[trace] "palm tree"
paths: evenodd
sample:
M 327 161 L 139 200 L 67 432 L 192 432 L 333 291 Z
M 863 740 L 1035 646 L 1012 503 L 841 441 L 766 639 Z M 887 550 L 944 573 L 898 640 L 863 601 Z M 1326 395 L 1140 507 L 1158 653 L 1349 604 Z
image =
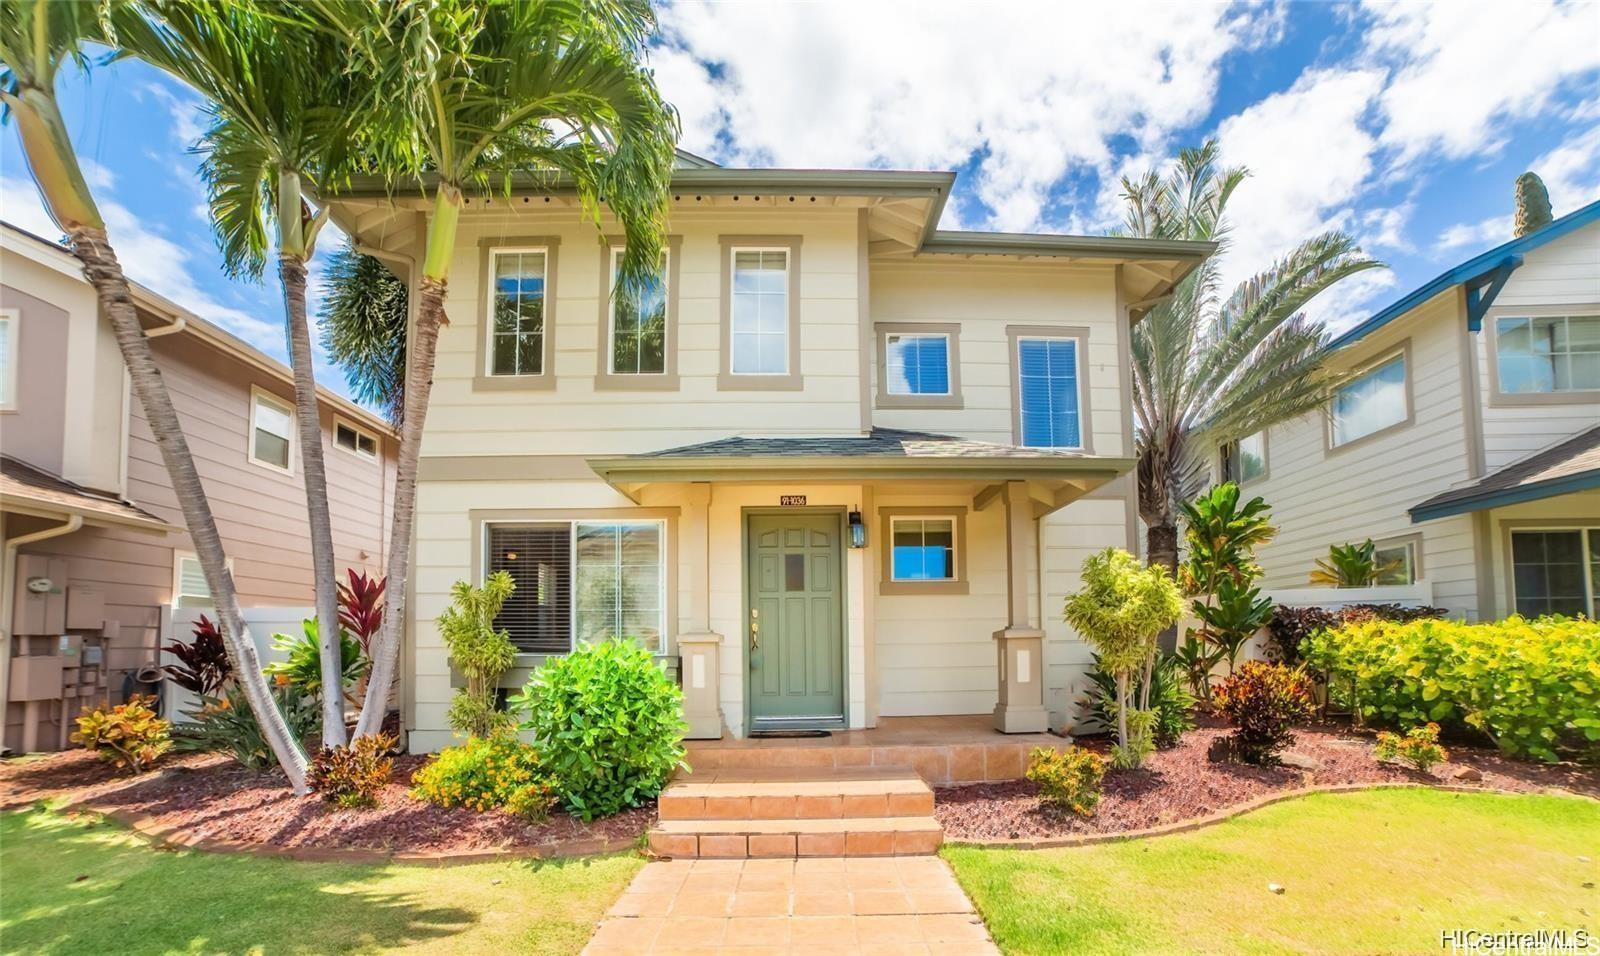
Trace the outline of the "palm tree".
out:
M 70 62 L 85 65 L 84 44 L 108 39 L 101 16 L 112 6 L 47 0 L 0 0 L 0 102 L 16 121 L 25 155 L 46 207 L 69 241 L 113 330 L 137 396 L 161 453 L 217 610 L 237 678 L 275 756 L 297 793 L 306 791 L 306 758 L 272 699 L 252 638 L 244 622 L 218 530 L 177 414 L 135 310 L 128 283 L 108 237 L 104 221 L 85 180 L 57 101 L 54 81 L 61 67 Z
M 376 733 L 386 715 L 403 629 L 419 452 L 460 214 L 469 189 L 510 182 L 511 173 L 533 171 L 573 187 L 587 216 L 598 223 L 602 202 L 620 223 L 627 242 L 619 285 L 631 292 L 659 269 L 677 125 L 676 113 L 662 100 L 642 60 L 656 21 L 648 0 L 453 0 L 374 6 L 319 0 L 312 4 L 325 27 L 343 31 L 354 56 L 377 77 L 381 108 L 363 144 L 372 162 L 399 190 L 420 181 L 433 200 L 408 353 L 383 628 L 374 643 L 373 668 L 356 733 Z
M 1324 370 L 1327 336 L 1324 325 L 1300 311 L 1311 299 L 1347 277 L 1384 264 L 1364 255 L 1350 236 L 1330 231 L 1309 239 L 1219 300 L 1217 259 L 1208 259 L 1134 327 L 1130 353 L 1134 391 L 1139 512 L 1147 527 L 1147 560 L 1176 572 L 1178 551 L 1177 512 L 1179 503 L 1194 498 L 1206 479 L 1206 454 L 1214 448 L 1316 409 L 1324 403 L 1334 379 Z M 1219 168 L 1217 143 L 1208 140 L 1201 148 L 1181 151 L 1176 167 L 1163 177 L 1152 170 L 1137 180 L 1122 180 L 1127 206 L 1123 234 L 1147 238 L 1227 241 L 1226 205 L 1248 174 L 1243 168 Z
M 322 335 L 321 344 L 332 362 L 342 369 L 351 392 L 360 401 L 381 408 L 390 422 L 398 428 L 402 424 L 406 367 L 405 337 L 409 310 L 409 294 L 405 283 L 391 272 L 378 258 L 360 252 L 352 239 L 333 254 L 327 268 L 325 294 L 318 314 Z
M 170 73 L 208 99 L 212 122 L 198 146 L 212 221 L 229 275 L 259 280 L 266 266 L 273 227 L 284 304 L 310 539 L 323 687 L 340 688 L 343 674 L 335 562 L 321 426 L 306 305 L 307 265 L 328 210 L 312 211 L 306 193 L 339 173 L 353 124 L 365 115 L 361 72 L 347 70 L 348 51 L 333 33 L 313 29 L 242 0 L 148 0 L 126 8 L 114 23 L 120 48 Z M 323 746 L 342 746 L 346 741 L 342 693 L 322 693 Z

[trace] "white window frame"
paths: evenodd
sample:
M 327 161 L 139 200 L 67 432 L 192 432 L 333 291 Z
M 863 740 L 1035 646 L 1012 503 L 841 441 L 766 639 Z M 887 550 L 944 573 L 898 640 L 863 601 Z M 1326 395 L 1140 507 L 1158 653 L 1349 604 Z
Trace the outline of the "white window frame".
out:
M 1525 308 L 1518 311 L 1492 314 L 1486 321 L 1493 333 L 1487 344 L 1492 373 L 1491 396 L 1495 404 L 1562 404 L 1591 402 L 1600 399 L 1600 387 L 1582 388 L 1553 388 L 1547 391 L 1509 392 L 1503 388 L 1502 358 L 1500 351 L 1502 335 L 1501 322 L 1521 320 L 1531 323 L 1538 320 L 1560 318 L 1569 321 L 1574 318 L 1594 318 L 1600 315 L 1600 306 L 1587 305 L 1568 307 L 1545 307 Z
M 336 414 L 334 418 L 334 425 L 331 442 L 335 448 L 345 453 L 366 461 L 375 461 L 380 457 L 381 449 L 381 442 L 377 434 L 347 418 Z M 348 428 L 357 435 L 357 447 L 353 449 L 342 446 L 338 441 L 338 431 L 340 427 Z M 373 441 L 373 451 L 369 453 L 360 450 L 360 440 L 363 436 Z
M 483 365 L 481 376 L 497 380 L 547 379 L 552 376 L 551 362 L 553 354 L 550 343 L 553 332 L 551 317 L 552 298 L 550 293 L 553 251 L 549 245 L 507 245 L 488 248 L 487 290 L 483 319 Z M 540 349 L 541 369 L 539 373 L 522 372 L 498 373 L 494 372 L 495 344 L 494 322 L 496 299 L 494 284 L 497 259 L 500 255 L 538 253 L 544 256 L 543 324 Z
M 795 294 L 793 278 L 793 250 L 787 246 L 769 246 L 737 245 L 728 247 L 729 263 L 729 285 L 727 292 L 729 297 L 728 366 L 730 376 L 753 379 L 782 379 L 791 377 L 798 370 L 790 368 L 791 360 L 791 336 L 798 335 L 798 329 L 791 327 L 792 304 L 789 298 Z M 777 372 L 741 372 L 736 367 L 736 351 L 734 344 L 738 331 L 735 324 L 737 275 L 737 256 L 741 252 L 780 253 L 785 259 L 784 320 L 783 346 L 784 370 Z M 758 331 L 756 335 L 767 335 Z
M 1018 446 L 1073 451 L 1089 451 L 1087 442 L 1089 422 L 1087 412 L 1089 397 L 1087 380 L 1086 337 L 1074 334 L 1063 334 L 1055 335 L 1032 333 L 1022 333 L 1014 336 L 1011 359 L 1013 364 L 1012 378 L 1016 389 L 1016 407 L 1015 412 Z M 1078 395 L 1077 417 L 1079 426 L 1079 443 L 1073 446 L 1057 445 L 1030 445 L 1026 443 L 1023 422 L 1025 394 L 1022 385 L 1022 371 L 1021 350 L 1024 343 L 1037 341 L 1074 341 L 1075 377 Z
M 189 560 L 199 564 L 198 555 L 192 551 L 174 549 L 173 555 L 173 581 L 170 596 L 170 606 L 175 609 L 181 608 L 181 598 L 186 596 L 182 590 L 182 565 L 185 560 Z M 214 609 L 215 605 L 213 595 L 209 594 L 203 596 L 209 603 L 205 605 L 192 605 L 189 607 L 209 607 Z M 234 560 L 231 556 L 226 561 L 226 568 L 231 576 L 234 570 Z M 199 595 L 188 595 L 196 597 Z
M 296 410 L 294 404 L 259 386 L 252 385 L 250 399 L 249 431 L 247 458 L 254 465 L 284 474 L 293 475 L 296 448 L 298 440 Z M 286 467 L 259 458 L 256 451 L 257 415 L 259 407 L 264 403 L 276 406 L 287 414 L 289 421 L 287 442 Z
M 1339 386 L 1327 401 L 1325 439 L 1327 452 L 1339 451 L 1406 427 L 1414 422 L 1414 406 L 1412 394 L 1412 362 L 1408 342 L 1385 352 L 1362 366 L 1361 371 Z M 1338 441 L 1334 408 L 1339 393 L 1375 373 L 1395 360 L 1400 359 L 1402 372 L 1402 397 L 1404 404 L 1402 416 L 1397 420 L 1364 434 Z
M 953 395 L 955 386 L 952 362 L 954 348 L 952 336 L 945 332 L 885 331 L 884 336 L 885 360 L 885 394 L 899 399 L 936 398 L 947 398 Z M 893 380 L 887 376 L 890 365 L 889 357 L 892 344 L 890 339 L 900 339 L 915 338 L 939 338 L 945 341 L 946 375 L 946 390 L 940 393 L 913 391 L 895 391 L 892 386 Z
M 18 407 L 18 380 L 20 373 L 19 351 L 21 315 L 20 310 L 13 308 L 2 308 L 0 312 L 0 318 L 4 319 L 0 333 L 5 339 L 5 353 L 8 366 L 6 370 L 7 376 L 5 382 L 0 387 L 0 411 L 15 411 Z
M 942 513 L 891 515 L 889 519 L 890 536 L 885 545 L 891 552 L 889 562 L 889 580 L 893 583 L 918 584 L 946 584 L 961 581 L 961 566 L 959 557 L 961 520 L 959 515 L 953 513 Z M 941 520 L 951 523 L 951 553 L 950 558 L 951 576 L 939 578 L 904 578 L 896 575 L 893 555 L 895 528 L 902 523 L 923 523 Z
M 1510 601 L 1505 613 L 1511 614 L 1520 613 L 1517 609 L 1515 545 L 1515 535 L 1520 534 L 1579 533 L 1581 563 L 1584 573 L 1586 610 L 1593 610 L 1600 595 L 1597 591 L 1600 586 L 1600 581 L 1595 578 L 1593 566 L 1589 559 L 1590 535 L 1600 534 L 1600 522 L 1590 523 L 1517 526 L 1506 528 L 1504 538 L 1506 579 Z
M 610 249 L 608 283 L 606 353 L 604 357 L 607 376 L 649 380 L 666 378 L 671 372 L 670 351 L 672 344 L 671 326 L 673 321 L 670 281 L 671 271 L 671 249 L 663 247 L 661 274 L 664 316 L 663 327 L 663 368 L 660 372 L 618 371 L 615 366 L 615 322 L 617 305 L 616 284 L 620 261 L 627 247 L 612 245 Z
M 478 585 L 482 585 L 489 572 L 491 561 L 490 545 L 493 531 L 498 528 L 567 526 L 570 593 L 568 626 L 569 634 L 568 654 L 577 648 L 578 603 L 575 591 L 578 582 L 577 567 L 577 529 L 580 524 L 605 525 L 655 525 L 658 529 L 659 566 L 661 570 L 658 599 L 660 617 L 659 636 L 655 653 L 665 653 L 668 645 L 669 609 L 668 599 L 671 582 L 668 541 L 671 526 L 665 518 L 595 518 L 563 518 L 485 521 L 482 525 L 480 546 L 481 564 Z M 518 649 L 518 654 L 537 654 L 546 652 L 529 652 Z
M 1380 555 L 1385 551 L 1404 550 L 1404 567 L 1408 574 L 1409 580 L 1398 586 L 1410 586 L 1422 579 L 1420 538 L 1415 536 L 1404 536 L 1374 542 L 1374 561 L 1381 565 Z

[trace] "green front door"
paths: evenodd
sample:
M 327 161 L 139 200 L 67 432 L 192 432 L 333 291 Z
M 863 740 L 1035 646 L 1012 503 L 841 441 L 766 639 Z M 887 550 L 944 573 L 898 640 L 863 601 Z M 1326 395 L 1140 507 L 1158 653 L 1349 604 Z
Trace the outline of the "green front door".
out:
M 749 664 L 749 703 L 754 730 L 839 724 L 844 712 L 842 557 L 839 515 L 800 512 L 748 516 L 748 539 L 746 644 Z

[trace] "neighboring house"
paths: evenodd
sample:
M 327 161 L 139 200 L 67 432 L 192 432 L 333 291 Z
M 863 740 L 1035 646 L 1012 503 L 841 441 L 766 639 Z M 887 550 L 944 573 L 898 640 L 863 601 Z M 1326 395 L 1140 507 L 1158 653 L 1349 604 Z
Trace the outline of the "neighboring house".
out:
M 1434 603 L 1470 620 L 1489 620 L 1516 612 L 1600 615 L 1600 201 L 1458 265 L 1334 340 L 1332 367 L 1355 375 L 1337 392 L 1328 411 L 1280 425 L 1246 439 L 1222 457 L 1221 471 L 1270 503 L 1278 537 L 1258 550 L 1267 589 L 1304 588 L 1314 564 L 1332 545 L 1373 539 L 1381 559 L 1394 567 L 1381 584 L 1427 583 Z
M 1060 619 L 1084 557 L 1107 546 L 1135 547 L 1129 326 L 1213 249 L 1213 245 L 1120 238 L 947 232 L 936 228 L 955 177 L 943 172 L 725 169 L 684 156 L 671 186 L 669 245 L 659 288 L 634 303 L 612 299 L 620 229 L 584 222 L 570 188 L 524 178 L 504 192 L 474 194 L 462 216 L 421 457 L 415 559 L 404 666 L 404 721 L 414 750 L 434 749 L 452 740 L 445 714 L 456 682 L 435 625 L 453 582 L 507 569 L 519 588 L 499 619 L 521 652 L 505 686 L 518 685 L 538 662 L 585 640 L 619 634 L 641 639 L 681 673 L 692 737 L 744 736 L 752 729 L 874 727 L 882 716 L 990 714 L 1002 730 L 1035 731 L 1075 722 L 1090 650 Z M 332 205 L 339 226 L 414 284 L 429 205 L 359 180 Z
M 206 607 L 210 598 L 159 451 L 128 383 L 119 349 L 75 258 L 56 244 L 0 224 L 0 533 L 6 541 L 6 653 L 37 652 L 70 631 L 75 640 L 105 635 L 101 682 L 112 701 L 121 700 L 128 676 L 155 662 L 163 606 Z M 289 369 L 205 321 L 133 283 L 134 298 L 204 483 L 244 606 L 303 607 L 314 604 L 309 539 Z M 337 567 L 382 573 L 397 440 L 385 421 L 324 389 L 321 398 Z M 12 692 L 6 709 L 6 745 L 21 747 L 24 706 Z M 47 748 L 59 741 L 56 706 L 35 709 L 52 722 L 36 741 Z M 55 595 L 29 592 L 28 580 L 49 579 Z M 24 677 L 0 682 L 7 692 Z

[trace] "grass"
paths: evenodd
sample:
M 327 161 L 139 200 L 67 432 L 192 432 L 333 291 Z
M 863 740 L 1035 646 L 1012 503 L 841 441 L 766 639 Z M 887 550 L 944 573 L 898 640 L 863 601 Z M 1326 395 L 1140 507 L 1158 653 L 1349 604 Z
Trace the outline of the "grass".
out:
M 1209 828 L 1168 837 L 1049 850 L 1002 850 L 953 845 L 943 851 L 1005 953 L 1402 953 L 1441 952 L 1439 931 L 1449 928 L 1492 930 L 1584 929 L 1600 935 L 1600 802 L 1556 796 L 1468 794 L 1418 789 L 1315 795 L 1280 803 Z M 1269 882 L 1287 888 L 1281 896 L 1268 891 Z
M 381 953 L 414 948 L 451 954 L 576 953 L 584 946 L 598 920 L 643 863 L 629 854 L 565 861 L 517 861 L 447 867 L 323 864 L 187 851 L 156 850 L 121 827 L 36 809 L 0 814 L 0 872 L 4 873 L 3 905 L 0 909 L 0 949 L 7 953 L 221 954 Z

